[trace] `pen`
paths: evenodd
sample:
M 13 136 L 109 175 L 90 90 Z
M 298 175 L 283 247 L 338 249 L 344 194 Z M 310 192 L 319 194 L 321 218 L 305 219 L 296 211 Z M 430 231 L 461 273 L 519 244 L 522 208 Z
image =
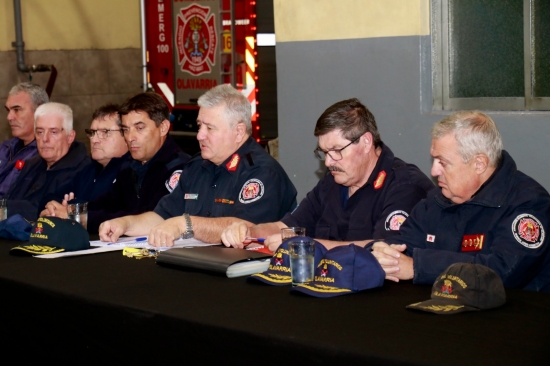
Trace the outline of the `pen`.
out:
M 265 239 L 266 238 L 260 238 L 246 237 L 245 240 L 255 241 L 256 242 L 260 243 L 264 243 Z

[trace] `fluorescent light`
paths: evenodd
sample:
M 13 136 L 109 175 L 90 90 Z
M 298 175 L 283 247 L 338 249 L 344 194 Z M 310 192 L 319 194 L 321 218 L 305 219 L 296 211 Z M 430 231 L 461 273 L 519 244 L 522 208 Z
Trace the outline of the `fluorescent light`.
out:
M 274 33 L 258 33 L 256 38 L 257 40 L 257 46 L 275 46 L 276 44 L 276 38 Z

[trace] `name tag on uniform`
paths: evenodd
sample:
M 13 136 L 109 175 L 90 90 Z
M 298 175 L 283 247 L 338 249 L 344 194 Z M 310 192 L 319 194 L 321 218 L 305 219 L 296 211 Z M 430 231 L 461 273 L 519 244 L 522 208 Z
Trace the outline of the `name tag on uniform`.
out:
M 484 234 L 475 234 L 471 235 L 464 235 L 462 239 L 462 252 L 478 251 L 482 250 L 484 239 Z
M 198 194 L 194 193 L 187 193 L 184 195 L 184 199 L 189 200 L 197 200 L 198 198 Z

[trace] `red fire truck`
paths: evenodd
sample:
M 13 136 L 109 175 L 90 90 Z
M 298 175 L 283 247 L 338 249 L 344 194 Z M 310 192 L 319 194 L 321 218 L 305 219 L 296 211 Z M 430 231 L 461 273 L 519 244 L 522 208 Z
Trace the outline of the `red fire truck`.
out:
M 255 15 L 256 1 L 250 0 L 142 0 L 142 33 L 144 66 L 144 84 L 148 90 L 153 90 L 162 95 L 172 109 L 173 121 L 173 135 L 188 136 L 195 135 L 197 130 L 196 119 L 198 113 L 197 98 L 207 90 L 221 83 L 229 83 L 246 95 L 252 106 L 252 117 L 253 137 L 259 138 L 258 116 L 256 112 L 257 94 L 255 79 L 255 48 L 256 28 Z

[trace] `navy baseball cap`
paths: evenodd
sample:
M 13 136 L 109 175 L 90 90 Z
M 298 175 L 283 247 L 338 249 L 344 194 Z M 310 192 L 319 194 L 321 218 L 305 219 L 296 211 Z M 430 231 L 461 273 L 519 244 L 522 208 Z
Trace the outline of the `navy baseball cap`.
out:
M 29 240 L 32 224 L 25 219 L 19 214 L 11 216 L 7 219 L 0 222 L 0 237 L 14 240 L 27 241 Z
M 288 243 L 291 240 L 302 239 L 313 240 L 309 238 L 297 236 L 298 237 L 293 237 L 283 242 L 274 253 L 267 271 L 251 275 L 248 279 L 261 281 L 267 284 L 278 286 L 289 285 L 292 283 L 291 278 L 290 261 Z M 319 242 L 315 241 L 315 254 L 314 263 L 318 263 L 327 251 L 327 249 Z
M 319 262 L 316 262 L 314 279 L 311 283 L 299 285 L 291 289 L 291 292 L 300 292 L 317 297 L 330 297 L 353 293 L 368 289 L 379 287 L 383 285 L 385 277 L 385 273 L 378 261 L 369 250 L 354 244 L 344 246 L 340 246 L 327 251 Z
M 466 311 L 476 311 L 494 308 L 501 306 L 506 302 L 506 295 L 502 281 L 498 274 L 488 267 L 479 264 L 467 263 L 456 263 L 451 265 L 437 278 L 432 287 L 432 292 L 431 299 L 423 302 L 408 305 L 407 308 L 440 314 L 454 314 Z
M 74 251 L 88 249 L 90 248 L 89 235 L 82 225 L 73 220 L 59 218 L 57 217 L 40 217 L 32 226 L 30 235 L 30 239 L 28 243 L 17 246 L 11 249 L 11 253 L 28 253 L 36 255 L 43 254 L 50 254 L 68 251 Z

